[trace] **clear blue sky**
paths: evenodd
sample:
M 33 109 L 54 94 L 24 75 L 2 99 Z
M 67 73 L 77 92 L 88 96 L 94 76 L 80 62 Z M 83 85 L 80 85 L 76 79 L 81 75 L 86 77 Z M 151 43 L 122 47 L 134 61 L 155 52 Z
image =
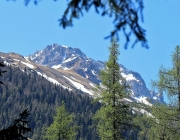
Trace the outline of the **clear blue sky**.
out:
M 18 53 L 24 56 L 31 54 L 38 50 L 44 49 L 48 45 L 55 43 L 80 48 L 88 56 L 97 60 L 106 61 L 108 56 L 108 47 L 110 44 L 110 40 L 104 40 L 104 37 L 108 35 L 113 28 L 112 19 L 108 17 L 102 17 L 96 14 L 95 13 L 93 8 L 89 13 L 85 13 L 83 17 L 78 20 L 74 20 L 74 26 L 63 30 L 59 25 L 58 20 L 61 16 L 66 6 L 66 0 L 62 1 L 60 0 L 56 2 L 52 1 L 42 1 L 36 6 L 31 2 L 28 6 L 24 6 L 24 0 L 12 1 L 0 0 L 0 52 L 13 52 Z M 144 19 L 144 23 L 141 25 L 146 29 L 148 42 L 150 48 L 148 49 L 142 48 L 140 44 L 137 44 L 134 49 L 129 47 L 126 51 L 124 48 L 124 41 L 119 42 L 121 54 L 119 58 L 119 62 L 129 69 L 140 73 L 149 88 L 150 88 L 151 79 L 157 79 L 158 68 L 162 65 L 166 67 L 171 67 L 171 55 L 176 45 L 180 45 L 180 14 L 179 10 L 180 4 L 180 0 L 145 0 Z

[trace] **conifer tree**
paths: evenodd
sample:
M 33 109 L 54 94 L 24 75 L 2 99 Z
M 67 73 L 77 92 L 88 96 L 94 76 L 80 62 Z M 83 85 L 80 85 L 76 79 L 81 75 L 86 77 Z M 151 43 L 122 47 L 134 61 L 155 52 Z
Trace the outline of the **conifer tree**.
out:
M 105 69 L 101 71 L 100 76 L 101 76 L 102 84 L 101 88 L 100 88 L 96 90 L 101 90 L 101 94 L 95 99 L 95 101 L 99 101 L 102 103 L 102 107 L 98 110 L 93 118 L 94 124 L 98 124 L 96 126 L 98 133 L 99 137 L 103 140 L 118 140 L 124 138 L 128 129 L 129 129 L 130 125 L 131 118 L 130 113 L 130 106 L 122 100 L 128 96 L 128 89 L 129 87 L 126 82 L 124 78 L 121 76 L 120 72 L 120 67 L 118 63 L 118 55 L 119 57 L 118 45 L 115 39 L 113 39 L 109 48 L 110 52 L 109 59 L 107 63 L 106 62 L 106 67 Z
M 160 93 L 166 93 L 170 100 L 168 105 L 164 105 L 154 104 L 151 108 L 150 106 L 149 112 L 152 114 L 149 116 L 145 114 L 139 121 L 141 128 L 141 132 L 139 133 L 143 135 L 143 139 L 145 138 L 149 140 L 164 140 L 179 139 L 180 135 L 180 84 L 180 48 L 178 45 L 172 55 L 172 68 L 167 69 L 163 67 L 160 68 L 159 73 L 159 78 L 157 81 L 153 81 L 152 85 L 158 89 Z
M 26 109 L 21 113 L 19 114 L 19 118 L 14 120 L 14 124 L 5 129 L 0 130 L 0 140 L 27 140 L 29 139 L 25 136 L 23 136 L 29 132 L 31 132 L 31 128 L 28 128 L 28 125 L 29 121 L 27 119 L 30 114 L 29 113 L 28 109 Z
M 62 105 L 56 109 L 56 115 L 54 116 L 54 120 L 53 122 L 46 130 L 44 138 L 50 140 L 74 140 L 77 134 L 76 130 L 78 127 L 74 125 L 73 124 L 73 115 L 69 114 L 66 110 L 64 102 L 62 102 Z
M 180 118 L 178 115 L 178 111 L 175 109 L 171 107 L 166 105 L 154 104 L 154 105 L 150 107 L 150 106 L 145 109 L 149 111 L 145 113 L 140 115 L 140 114 L 134 119 L 136 124 L 138 124 L 139 127 L 140 125 L 139 138 L 139 139 L 148 140 L 175 140 L 179 139 L 180 133 L 180 124 L 179 122 Z
M 5 67 L 5 65 L 2 59 L 0 57 L 0 67 Z M 1 75 L 7 71 L 5 71 L 0 69 L 0 76 L 3 76 Z M 0 83 L 0 84 L 4 84 L 1 80 Z
M 5 129 L 0 130 L 0 140 L 27 140 L 27 137 L 23 135 L 29 132 L 31 132 L 31 128 L 28 128 L 29 121 L 27 119 L 30 114 L 29 115 L 28 109 L 26 109 L 21 113 L 19 115 L 19 119 L 15 119 L 14 122 L 14 124 Z M 2 59 L 0 57 L 0 67 L 5 67 L 5 65 Z M 7 71 L 3 70 L 0 69 L 0 76 L 3 76 L 1 75 Z M 0 83 L 1 84 L 5 85 L 4 84 L 1 80 Z
M 171 103 L 172 104 L 176 106 L 180 113 L 180 48 L 178 45 L 175 49 L 175 51 L 172 55 L 172 68 L 167 69 L 163 67 L 160 68 L 159 73 L 159 80 L 153 82 L 153 86 L 154 86 L 159 89 L 160 92 L 164 92 L 163 91 L 168 95 L 169 99 L 173 99 Z M 176 102 L 174 102 L 174 100 L 176 97 Z

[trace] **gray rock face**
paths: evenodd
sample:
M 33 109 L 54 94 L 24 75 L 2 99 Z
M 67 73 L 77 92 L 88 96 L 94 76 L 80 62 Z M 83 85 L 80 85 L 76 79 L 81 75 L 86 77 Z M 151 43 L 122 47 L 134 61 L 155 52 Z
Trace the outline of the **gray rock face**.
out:
M 100 82 L 98 75 L 99 71 L 104 67 L 104 63 L 100 61 L 96 61 L 92 59 L 87 57 L 84 53 L 82 53 L 80 49 L 63 46 L 55 44 L 51 45 L 48 45 L 44 50 L 38 51 L 35 53 L 29 56 L 32 61 L 39 64 L 44 65 L 55 68 L 72 69 L 85 78 L 89 79 L 91 81 L 96 84 L 99 84 Z
M 29 58 L 36 63 L 47 66 L 57 69 L 61 68 L 64 69 L 69 69 L 73 70 L 83 77 L 96 84 L 100 84 L 99 73 L 105 66 L 105 63 L 101 61 L 96 61 L 86 56 L 81 50 L 77 48 L 73 48 L 61 45 L 54 44 L 52 45 L 48 45 L 44 50 L 38 51 L 31 55 L 29 55 Z M 145 83 L 140 74 L 127 69 L 122 65 L 120 65 L 121 69 L 122 76 L 126 79 L 131 88 L 131 95 L 132 99 L 137 98 L 141 98 L 145 97 L 151 101 L 153 102 L 156 101 L 164 102 L 162 94 L 158 94 L 153 91 L 151 91 L 147 88 Z

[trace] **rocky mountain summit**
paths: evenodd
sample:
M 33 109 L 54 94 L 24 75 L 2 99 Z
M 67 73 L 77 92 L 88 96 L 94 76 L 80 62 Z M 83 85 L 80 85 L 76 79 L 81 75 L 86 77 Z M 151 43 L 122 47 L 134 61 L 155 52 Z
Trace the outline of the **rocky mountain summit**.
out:
M 73 70 L 85 78 L 96 84 L 99 84 L 100 82 L 100 81 L 97 75 L 102 68 L 103 70 L 104 64 L 104 63 L 100 61 L 96 61 L 86 56 L 81 50 L 77 48 L 73 48 L 61 45 L 54 44 L 52 45 L 48 45 L 44 50 L 38 51 L 28 57 L 34 62 L 38 64 L 39 64 L 51 67 L 55 69 L 57 69 L 61 68 L 65 70 Z
M 76 48 L 72 48 L 67 46 L 55 44 L 51 45 L 48 45 L 44 50 L 38 51 L 33 54 L 28 56 L 29 59 L 35 63 L 41 65 L 47 66 L 54 69 L 55 70 L 74 71 L 85 79 L 89 81 L 90 85 L 92 87 L 96 84 L 100 84 L 99 73 L 105 66 L 105 62 L 93 60 L 93 59 L 86 56 L 80 49 Z M 149 104 L 147 100 L 147 99 L 151 101 L 152 102 L 157 101 L 164 102 L 162 94 L 158 94 L 153 91 L 149 90 L 146 86 L 146 85 L 140 74 L 136 72 L 127 69 L 122 65 L 120 65 L 121 69 L 122 76 L 127 80 L 131 88 L 131 100 L 134 100 L 139 102 L 143 102 L 147 104 Z

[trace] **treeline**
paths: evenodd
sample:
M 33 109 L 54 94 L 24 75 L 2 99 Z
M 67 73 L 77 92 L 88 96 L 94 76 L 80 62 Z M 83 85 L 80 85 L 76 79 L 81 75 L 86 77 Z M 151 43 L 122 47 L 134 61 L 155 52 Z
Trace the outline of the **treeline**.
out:
M 100 72 L 102 86 L 95 89 L 95 94 L 93 98 L 86 94 L 73 93 L 56 85 L 49 82 L 45 79 L 35 73 L 27 73 L 26 68 L 24 72 L 18 68 L 14 68 L 10 66 L 7 67 L 8 71 L 3 76 L 2 81 L 6 84 L 0 86 L 0 125 L 2 130 L 12 124 L 15 116 L 27 108 L 28 108 L 31 115 L 29 119 L 30 123 L 28 125 L 32 130 L 32 132 L 26 135 L 34 140 L 47 139 L 67 139 L 90 140 L 119 140 L 123 139 L 130 140 L 178 140 L 180 136 L 180 75 L 180 46 L 176 47 L 172 55 L 172 68 L 167 69 L 163 67 L 160 68 L 158 80 L 153 82 L 153 86 L 162 93 L 166 93 L 170 99 L 168 105 L 161 104 L 145 105 L 145 104 L 128 101 L 130 88 L 125 79 L 122 77 L 118 62 L 118 57 L 119 53 L 118 49 L 118 45 L 115 40 L 112 40 L 110 49 L 110 54 L 109 59 L 106 63 L 106 68 Z M 100 90 L 101 94 L 97 94 Z
M 93 104 L 91 103 L 92 99 L 89 95 L 85 94 L 73 93 L 70 91 L 61 87 L 51 83 L 44 78 L 40 76 L 35 73 L 28 74 L 20 69 L 15 67 L 7 66 L 7 72 L 3 74 L 2 80 L 5 85 L 0 85 L 0 123 L 1 129 L 5 128 L 11 125 L 20 112 L 27 108 L 30 113 L 29 122 L 30 120 L 29 126 L 32 130 L 32 133 L 29 133 L 27 137 L 29 137 L 35 140 L 41 140 L 45 127 L 49 126 L 53 121 L 53 117 L 55 113 L 56 108 L 64 101 L 67 111 L 75 116 L 74 121 L 79 127 L 78 132 L 77 139 L 94 140 L 98 139 L 95 129 L 91 128 L 90 127 L 92 123 L 92 117 L 99 108 L 100 104 L 99 103 Z

